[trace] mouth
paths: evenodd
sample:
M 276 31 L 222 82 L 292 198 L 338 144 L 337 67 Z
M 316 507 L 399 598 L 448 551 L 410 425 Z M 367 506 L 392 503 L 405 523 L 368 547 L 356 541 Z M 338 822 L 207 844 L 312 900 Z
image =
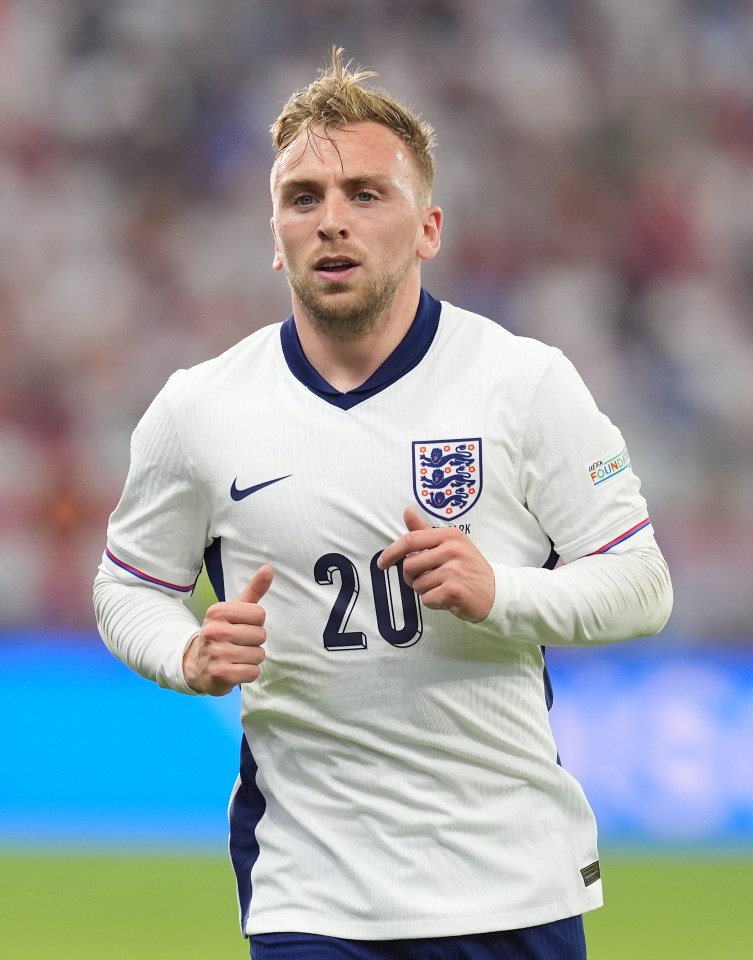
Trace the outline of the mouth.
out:
M 360 264 L 351 258 L 347 257 L 339 257 L 330 256 L 321 258 L 314 263 L 314 270 L 317 275 L 327 280 L 341 280 L 351 275 L 358 268 Z

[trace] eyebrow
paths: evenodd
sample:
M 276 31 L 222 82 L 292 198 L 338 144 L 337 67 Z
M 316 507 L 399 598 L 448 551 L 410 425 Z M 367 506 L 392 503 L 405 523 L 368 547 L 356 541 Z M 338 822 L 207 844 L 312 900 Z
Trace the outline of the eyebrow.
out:
M 316 190 L 320 184 L 315 178 L 291 178 L 282 180 L 278 185 L 280 192 L 285 196 L 304 190 Z M 352 190 L 358 187 L 373 185 L 380 185 L 383 189 L 386 182 L 389 178 L 382 174 L 364 174 L 346 178 L 342 181 L 345 187 Z

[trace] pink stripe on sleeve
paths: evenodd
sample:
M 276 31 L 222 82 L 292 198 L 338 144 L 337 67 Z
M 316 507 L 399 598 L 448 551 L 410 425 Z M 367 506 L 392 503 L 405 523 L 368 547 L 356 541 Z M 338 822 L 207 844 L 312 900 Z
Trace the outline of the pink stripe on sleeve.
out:
M 194 588 L 195 582 L 186 586 L 173 584 L 150 576 L 116 557 L 108 548 L 106 552 L 107 557 L 115 564 L 133 575 L 147 582 L 181 592 L 191 592 Z
M 594 555 L 607 552 L 609 549 L 625 541 L 651 524 L 650 516 L 625 532 L 616 538 L 612 540 L 588 555 Z

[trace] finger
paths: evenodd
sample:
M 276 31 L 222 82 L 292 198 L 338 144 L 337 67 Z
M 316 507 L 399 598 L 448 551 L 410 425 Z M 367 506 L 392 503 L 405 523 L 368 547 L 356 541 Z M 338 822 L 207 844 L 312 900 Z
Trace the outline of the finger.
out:
M 246 627 L 238 636 L 234 634 L 240 629 L 232 624 L 221 624 L 210 620 L 192 640 L 183 656 L 183 670 L 187 684 L 196 692 L 219 696 L 226 694 L 238 683 L 252 682 L 258 678 L 265 655 L 262 645 L 266 637 L 265 631 L 261 628 L 250 630 Z
M 409 531 L 414 531 L 431 529 L 431 525 L 426 520 L 414 507 L 409 507 L 404 510 L 404 521 L 406 526 Z
M 239 667 L 250 665 L 259 665 L 264 659 L 266 655 L 263 644 L 266 637 L 257 637 L 253 639 L 245 636 L 238 639 L 228 638 L 227 643 L 213 652 L 215 658 L 225 664 L 229 665 L 233 664 Z
M 257 604 L 262 599 L 269 589 L 274 577 L 274 569 L 269 565 L 265 563 L 256 573 L 238 597 L 235 600 L 243 602 Z
M 267 638 L 266 630 L 262 625 L 232 622 L 226 622 L 213 638 L 219 643 L 227 643 L 235 647 L 256 647 L 265 643 Z
M 422 530 L 409 531 L 384 549 L 377 561 L 377 566 L 380 570 L 384 570 L 412 554 L 433 548 L 441 541 L 441 534 L 432 528 Z
M 434 539 L 432 535 L 434 529 L 422 519 L 414 508 L 409 507 L 404 510 L 403 518 L 409 533 L 396 540 L 385 549 L 379 557 L 376 564 L 379 570 L 384 570 L 414 552 L 426 549 L 433 545 Z M 416 534 L 425 534 L 417 538 Z M 429 536 L 425 536 L 428 530 Z
M 424 525 L 421 518 L 416 516 L 416 520 L 422 524 L 419 529 L 411 529 L 383 550 L 377 561 L 377 569 L 384 570 L 403 559 L 440 548 L 452 541 L 456 544 L 460 540 L 465 540 L 465 534 L 453 527 L 433 527 L 428 524 Z M 425 570 L 438 566 L 440 561 L 448 558 L 444 552 L 440 558 L 434 555 L 426 559 Z
M 435 571 L 442 566 L 442 561 L 437 550 L 426 550 L 418 553 L 414 553 L 405 558 L 403 565 L 403 577 L 408 585 L 417 590 L 417 581 L 419 581 L 430 573 Z
M 226 643 L 250 646 L 262 644 L 267 639 L 264 624 L 266 613 L 261 606 L 237 601 L 227 603 L 215 604 L 207 610 L 201 632 L 202 646 L 222 645 Z
M 206 672 L 199 686 L 192 687 L 198 692 L 207 693 L 214 696 L 223 696 L 230 692 L 233 688 L 241 684 L 253 682 L 259 678 L 261 671 L 261 664 L 246 663 L 242 664 L 231 663 L 223 665 L 215 672 Z

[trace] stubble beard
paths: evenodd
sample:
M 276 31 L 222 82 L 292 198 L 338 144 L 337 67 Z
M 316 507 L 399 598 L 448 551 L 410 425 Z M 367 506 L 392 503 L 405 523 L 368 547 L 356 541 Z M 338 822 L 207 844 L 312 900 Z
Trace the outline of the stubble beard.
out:
M 356 340 L 375 330 L 391 308 L 399 288 L 408 273 L 410 264 L 406 263 L 393 271 L 369 282 L 363 287 L 357 300 L 342 301 L 339 295 L 349 293 L 353 286 L 348 282 L 331 282 L 323 290 L 318 282 L 292 270 L 287 271 L 288 282 L 293 293 L 319 331 L 332 340 L 341 341 Z

